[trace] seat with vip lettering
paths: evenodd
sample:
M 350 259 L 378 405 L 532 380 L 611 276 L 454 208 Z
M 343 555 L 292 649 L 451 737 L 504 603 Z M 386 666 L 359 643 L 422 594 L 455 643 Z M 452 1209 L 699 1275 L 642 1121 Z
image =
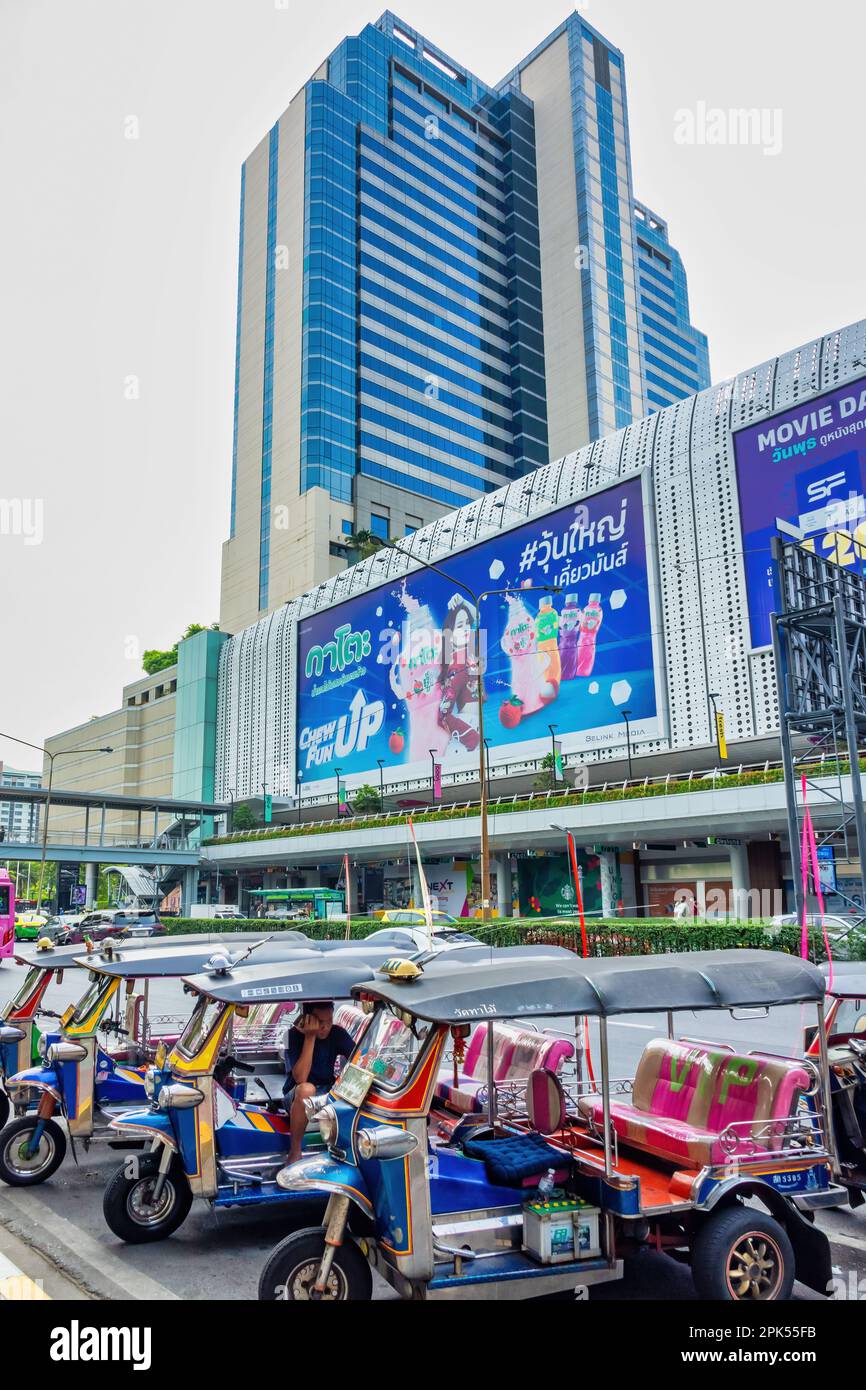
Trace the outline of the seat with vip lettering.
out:
M 783 1146 L 785 1123 L 795 1112 L 801 1095 L 812 1086 L 812 1078 L 801 1062 L 755 1053 L 746 1055 L 682 1041 L 655 1039 L 646 1046 L 635 1074 L 631 1104 L 612 1100 L 610 1110 L 613 1127 L 620 1141 L 670 1161 L 692 1167 L 724 1162 L 737 1152 L 776 1151 Z M 602 1127 L 603 1108 L 601 1098 L 592 1096 L 579 1100 L 579 1110 L 595 1130 Z

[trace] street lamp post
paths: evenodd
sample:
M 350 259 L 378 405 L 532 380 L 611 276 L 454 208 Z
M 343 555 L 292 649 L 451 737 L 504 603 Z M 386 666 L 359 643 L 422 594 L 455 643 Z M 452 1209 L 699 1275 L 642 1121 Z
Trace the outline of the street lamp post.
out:
M 7 734 L 0 734 L 0 736 L 18 744 L 40 751 L 49 761 L 49 775 L 45 805 L 36 909 L 37 914 L 41 908 L 47 848 L 48 828 L 53 780 L 54 763 L 57 758 L 77 754 L 100 753 L 108 754 L 114 751 L 112 747 L 78 748 L 51 752 L 44 747 Z
M 303 773 L 303 769 L 296 769 L 296 799 L 297 821 L 299 825 L 301 821 L 301 796 Z
M 431 758 L 431 806 L 435 804 L 436 762 L 437 750 L 431 748 L 429 751 Z
M 342 770 L 339 766 L 334 768 L 337 785 L 337 818 L 339 821 L 340 813 L 340 775 Z
M 384 813 L 384 786 L 383 771 L 385 760 L 381 759 L 377 759 L 377 763 L 379 768 L 380 796 L 380 813 Z
M 632 751 L 630 733 L 630 726 L 629 717 L 632 713 L 630 709 L 623 709 L 621 713 L 625 723 L 626 731 L 628 766 L 628 777 L 630 782 L 632 779 Z
M 473 606 L 472 638 L 479 669 L 479 696 L 478 707 L 479 731 L 480 835 L 482 922 L 490 919 L 490 880 L 487 776 L 488 778 L 487 741 L 484 735 L 484 675 L 480 639 L 480 627 L 481 605 L 487 598 L 512 593 L 561 593 L 561 586 L 552 585 L 538 586 L 514 586 L 485 590 L 477 593 L 468 585 L 437 565 L 397 546 L 389 546 L 382 549 L 397 549 L 411 562 L 438 575 L 468 596 Z M 380 557 L 374 557 L 373 564 L 379 562 Z

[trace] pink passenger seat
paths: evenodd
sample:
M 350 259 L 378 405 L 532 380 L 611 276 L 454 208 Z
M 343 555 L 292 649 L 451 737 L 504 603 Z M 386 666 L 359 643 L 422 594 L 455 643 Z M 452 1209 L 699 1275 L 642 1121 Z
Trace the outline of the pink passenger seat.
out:
M 545 1070 L 554 1074 L 560 1071 L 565 1061 L 573 1055 L 574 1047 L 568 1040 L 554 1038 L 505 1023 L 493 1023 L 493 1074 L 495 1082 L 526 1081 L 535 1070 Z M 486 1086 L 488 1077 L 487 1056 L 487 1024 L 476 1026 L 467 1048 L 456 1088 L 452 1081 L 440 1081 L 436 1088 L 436 1097 L 451 1109 L 463 1113 L 478 1113 L 484 1108 L 477 1094 Z
M 783 1125 L 795 1112 L 801 1095 L 811 1087 L 812 1078 L 800 1062 L 756 1053 L 742 1055 L 679 1041 L 658 1038 L 649 1043 L 641 1057 L 634 1080 L 631 1104 L 613 1101 L 610 1108 L 614 1131 L 622 1142 L 675 1163 L 693 1167 L 723 1163 L 735 1156 L 745 1157 L 754 1152 L 779 1150 L 784 1142 Z M 603 1129 L 603 1108 L 600 1096 L 581 1097 L 578 1109 L 596 1131 Z M 737 1126 L 722 1140 L 723 1133 L 731 1124 Z

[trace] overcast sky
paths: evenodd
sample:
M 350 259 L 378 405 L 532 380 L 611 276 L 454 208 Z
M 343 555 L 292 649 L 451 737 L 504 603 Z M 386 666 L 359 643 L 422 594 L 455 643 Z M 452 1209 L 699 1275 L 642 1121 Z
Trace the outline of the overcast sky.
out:
M 0 534 L 0 595 L 4 662 L 0 730 L 34 741 L 119 706 L 122 685 L 138 676 L 142 649 L 170 645 L 188 623 L 218 618 L 220 548 L 228 529 L 240 164 L 330 49 L 385 8 L 354 0 L 0 0 L 0 130 L 4 195 L 0 232 L 0 500 L 23 500 L 22 535 Z M 688 270 L 693 322 L 708 333 L 715 381 L 864 315 L 862 100 L 866 23 L 862 4 L 794 0 L 592 0 L 581 12 L 626 54 L 635 195 L 665 217 Z M 565 0 L 402 0 L 395 13 L 481 77 L 495 83 L 569 12 Z M 699 144 L 704 108 L 765 110 L 764 144 Z M 0 756 L 13 766 L 37 766 L 40 756 L 0 739 Z

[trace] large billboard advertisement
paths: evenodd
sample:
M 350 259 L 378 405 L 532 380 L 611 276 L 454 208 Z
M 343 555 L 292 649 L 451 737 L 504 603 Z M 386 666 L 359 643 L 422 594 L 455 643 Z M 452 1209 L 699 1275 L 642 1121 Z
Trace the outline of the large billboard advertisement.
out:
M 474 604 L 456 582 L 424 568 L 300 621 L 298 629 L 297 759 L 303 782 L 365 774 L 377 785 L 380 759 L 388 777 L 430 777 L 434 760 L 447 772 L 478 765 L 480 669 L 484 672 L 483 730 L 495 762 L 542 756 L 551 749 L 551 723 L 563 752 L 625 744 L 623 709 L 627 710 L 633 738 L 655 737 L 662 731 L 648 521 L 642 479 L 638 476 L 442 559 L 436 564 L 477 593 L 494 590 L 481 604 L 478 644 L 474 639 Z M 541 593 L 540 586 L 556 586 L 558 593 Z
M 796 526 L 806 535 L 806 544 L 827 559 L 864 573 L 866 552 L 866 377 L 736 432 L 734 441 L 752 647 L 764 647 L 772 642 L 773 578 L 770 543 L 777 530 L 777 519 Z

